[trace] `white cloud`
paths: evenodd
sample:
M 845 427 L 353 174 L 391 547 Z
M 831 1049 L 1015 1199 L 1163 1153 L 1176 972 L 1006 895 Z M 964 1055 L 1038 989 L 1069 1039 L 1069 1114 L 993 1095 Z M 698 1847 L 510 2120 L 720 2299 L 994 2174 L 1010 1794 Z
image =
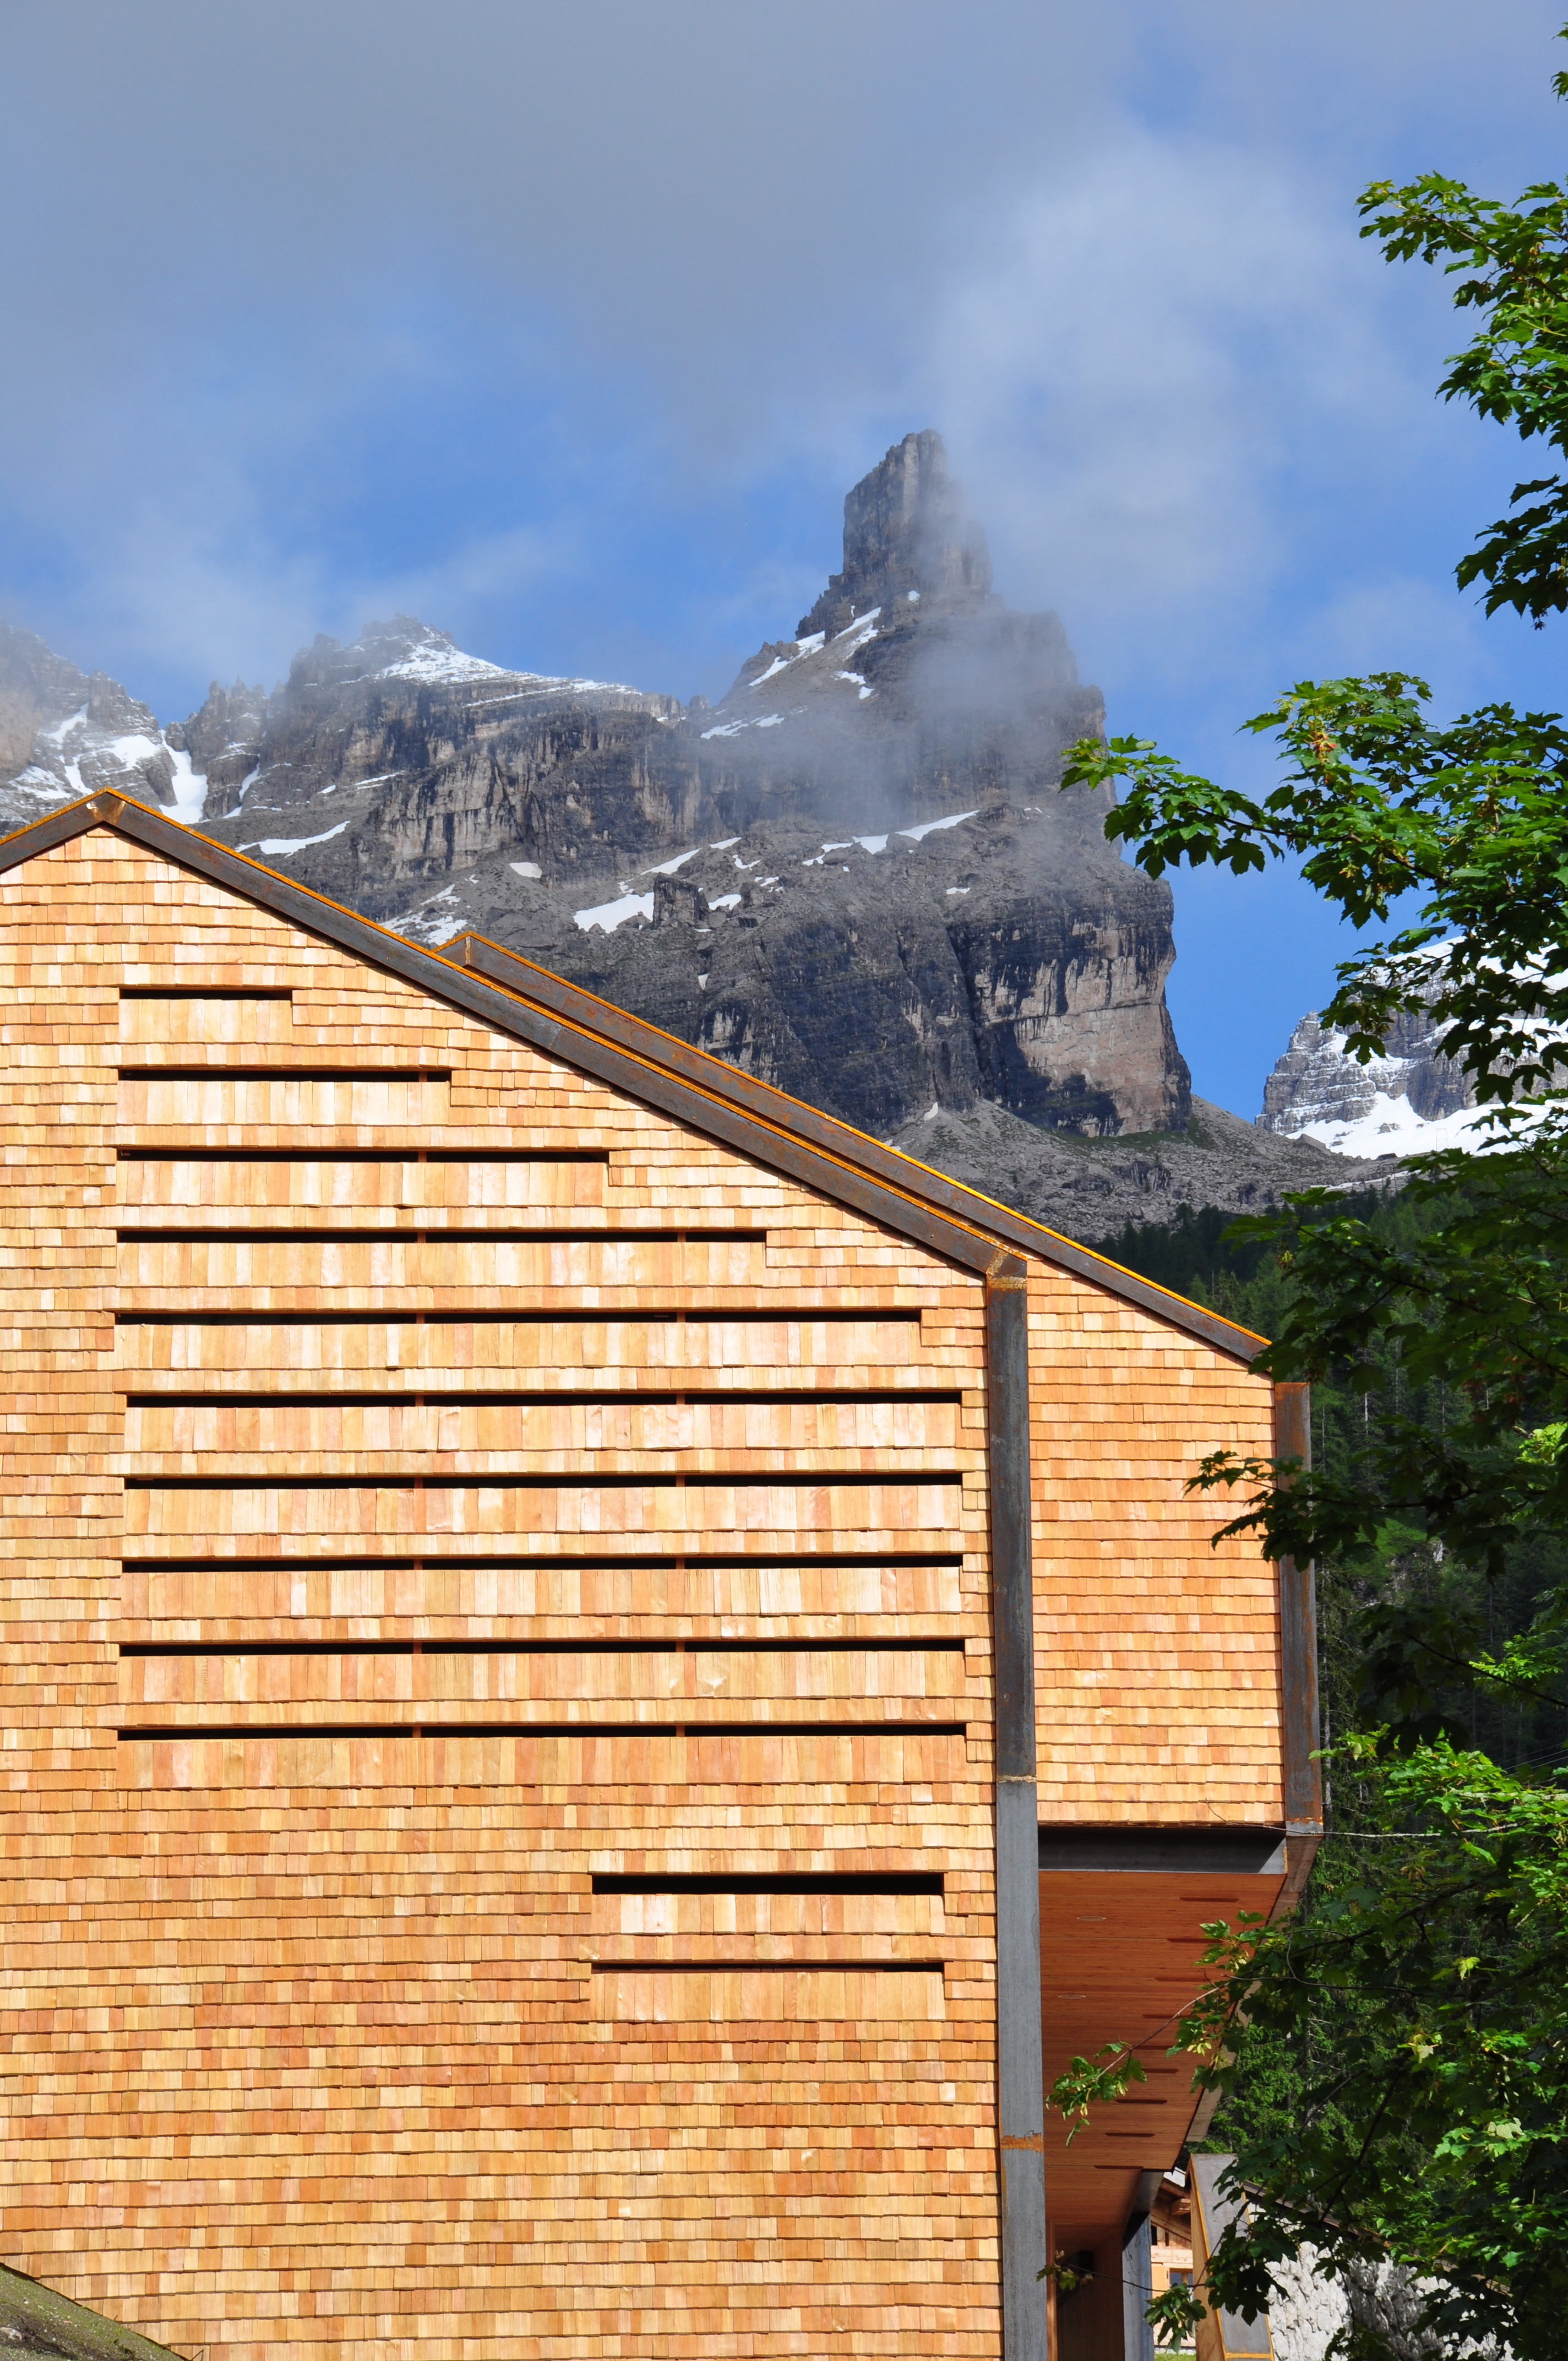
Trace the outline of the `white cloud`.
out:
M 975 508 L 989 522 L 1003 578 L 1027 600 L 1062 604 L 1098 640 L 1114 639 L 1157 670 L 1190 661 L 1195 644 L 1274 587 L 1299 544 L 1292 506 L 1325 466 L 1358 475 L 1395 435 L 1420 434 L 1430 401 L 1387 329 L 1382 264 L 1355 240 L 1347 203 L 1250 152 L 1128 128 L 1082 174 L 1020 199 L 986 245 L 954 275 L 927 366 L 928 405 L 945 420 Z

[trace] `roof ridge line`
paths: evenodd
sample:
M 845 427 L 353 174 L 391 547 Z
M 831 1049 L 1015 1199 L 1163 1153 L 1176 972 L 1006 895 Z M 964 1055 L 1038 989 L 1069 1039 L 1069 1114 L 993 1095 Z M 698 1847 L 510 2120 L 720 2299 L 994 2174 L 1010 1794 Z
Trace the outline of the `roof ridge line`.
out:
M 682 1098 L 697 1097 L 713 1113 L 764 1127 L 782 1146 L 861 1184 L 850 1193 L 861 1211 L 877 1212 L 861 1201 L 866 1184 L 887 1205 L 884 1218 L 968 1268 L 985 1268 L 975 1249 L 1003 1242 L 1089 1281 L 1249 1364 L 1266 1340 L 905 1154 L 472 931 L 456 939 L 472 948 L 463 960 L 418 945 L 291 878 L 115 789 L 104 788 L 0 838 L 0 873 L 98 826 L 109 827 L 301 924 L 314 928 L 461 1006 L 480 996 L 468 1012 L 506 1029 L 504 1011 L 519 1003 L 543 1015 L 552 1033 L 565 1027 L 618 1064 L 626 1060 Z M 535 1045 L 565 1054 L 547 1039 Z M 465 986 L 455 994 L 447 977 Z
M 673 1035 L 472 929 L 454 941 L 477 946 L 483 958 L 451 961 L 470 969 L 525 998 L 532 997 L 568 1021 L 596 1023 L 611 1040 L 620 1034 L 641 1034 L 663 1046 L 663 1059 L 678 1069 L 697 1061 L 713 1072 L 715 1088 L 730 1100 L 767 1096 L 790 1109 L 790 1126 L 825 1151 L 861 1166 L 884 1182 L 940 1204 L 943 1211 L 978 1225 L 977 1214 L 959 1213 L 950 1199 L 967 1200 L 985 1212 L 985 1227 L 1004 1230 L 1010 1243 L 1072 1270 L 1189 1326 L 1201 1321 L 1205 1339 L 1250 1360 L 1269 1340 L 1180 1295 L 892 1146 Z M 525 969 L 533 989 L 497 969 Z M 587 1004 L 582 1017 L 555 1003 Z M 906 1173 L 918 1174 L 926 1186 L 914 1192 Z M 817 1136 L 826 1131 L 840 1136 L 843 1147 Z M 751 1111 L 760 1119 L 780 1122 L 758 1106 Z M 707 1081 L 694 1074 L 687 1077 L 696 1087 L 707 1087 Z

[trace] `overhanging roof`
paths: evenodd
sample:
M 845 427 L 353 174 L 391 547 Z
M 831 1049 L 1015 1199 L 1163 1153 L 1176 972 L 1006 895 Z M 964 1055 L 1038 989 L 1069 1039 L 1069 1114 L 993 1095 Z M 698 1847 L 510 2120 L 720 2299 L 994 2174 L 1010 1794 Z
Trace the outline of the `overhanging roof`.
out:
M 446 954 L 422 949 L 247 857 L 128 797 L 105 792 L 65 807 L 0 840 L 0 873 L 93 829 L 106 827 L 549 1055 L 973 1270 L 983 1271 L 1008 1248 L 1066 1271 L 1243 1361 L 1250 1361 L 1265 1340 L 1093 1252 L 478 936 L 465 936 Z

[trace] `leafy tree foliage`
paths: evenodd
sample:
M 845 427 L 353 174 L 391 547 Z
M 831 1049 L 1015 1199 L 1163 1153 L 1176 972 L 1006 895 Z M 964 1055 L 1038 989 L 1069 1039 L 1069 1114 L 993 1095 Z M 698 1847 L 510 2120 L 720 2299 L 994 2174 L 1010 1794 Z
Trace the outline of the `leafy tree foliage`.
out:
M 1473 1075 L 1480 1099 L 1501 1107 L 1555 1084 L 1568 1002 L 1568 731 L 1560 719 L 1493 704 L 1442 727 L 1423 716 L 1431 691 L 1409 675 L 1385 674 L 1319 684 L 1303 680 L 1243 728 L 1278 739 L 1286 776 L 1262 798 L 1186 772 L 1146 740 L 1081 741 L 1072 751 L 1062 783 L 1117 786 L 1122 799 L 1105 821 L 1106 835 L 1131 842 L 1138 863 L 1154 877 L 1182 862 L 1248 872 L 1280 855 L 1299 858 L 1304 877 L 1357 928 L 1387 921 L 1393 904 L 1414 892 L 1424 896 L 1419 917 L 1339 966 L 1339 989 L 1323 1012 L 1325 1024 L 1344 1028 L 1353 1055 L 1378 1055 L 1398 1014 L 1430 1015 L 1442 1028 L 1442 1049 Z
M 1425 1014 L 1493 1116 L 1487 1152 L 1419 1159 L 1397 1206 L 1367 1207 L 1313 1191 L 1215 1240 L 1196 1214 L 1166 1239 L 1166 1257 L 1225 1248 L 1211 1280 L 1274 1339 L 1255 1364 L 1278 1379 L 1312 1381 L 1323 1444 L 1313 1465 L 1213 1454 L 1190 1484 L 1244 1495 L 1225 1532 L 1254 1533 L 1268 1556 L 1317 1557 L 1324 1576 L 1336 1811 L 1307 1905 L 1289 1922 L 1211 1928 L 1212 1984 L 1182 2026 L 1201 2083 L 1218 2084 L 1253 2203 L 1249 2230 L 1220 2242 L 1205 2294 L 1252 2315 L 1266 2301 L 1269 2265 L 1310 2242 L 1331 2268 L 1385 2254 L 1431 2280 L 1427 2323 L 1443 2351 L 1491 2334 L 1531 2361 L 1568 2361 L 1568 725 L 1500 703 L 1442 722 L 1412 675 L 1299 683 L 1244 727 L 1277 743 L 1278 784 L 1255 796 L 1186 771 L 1150 741 L 1128 737 L 1075 747 L 1063 785 L 1115 785 L 1122 798 L 1105 824 L 1153 876 L 1183 862 L 1245 872 L 1286 856 L 1355 928 L 1384 931 L 1343 964 L 1325 1016 L 1363 1060 L 1381 1053 L 1400 1014 Z M 1510 207 L 1431 175 L 1363 192 L 1364 228 L 1393 260 L 1441 261 L 1460 277 L 1454 301 L 1480 324 L 1440 389 L 1561 455 L 1568 451 L 1568 186 L 1538 183 Z M 1456 573 L 1538 621 L 1568 605 L 1568 471 L 1525 483 Z M 1054 2096 L 1070 2118 L 1141 2076 L 1131 2048 L 1115 2048 L 1064 2075 Z M 1190 2323 L 1192 2301 L 1178 2289 L 1155 2310 L 1172 2336 Z
M 1310 1911 L 1276 1927 L 1213 1925 L 1208 1956 L 1215 1981 L 1184 2023 L 1178 2049 L 1197 2055 L 1199 2082 L 1232 2089 L 1255 2044 L 1271 2044 L 1297 2063 L 1290 2104 L 1255 2126 L 1241 2151 L 1242 2172 L 1260 2192 L 1246 2237 L 1225 2236 L 1212 2257 L 1204 2296 L 1253 2317 L 1267 2304 L 1270 2264 L 1309 2243 L 1330 2268 L 1387 2253 L 1432 2279 L 1426 2324 L 1453 2352 L 1469 2337 L 1504 2336 L 1518 2356 L 1548 2361 L 1568 2350 L 1568 2247 L 1563 2237 L 1568 2105 L 1568 1796 L 1437 1741 L 1374 1769 L 1380 1822 L 1343 1847 Z M 1079 2059 L 1054 2095 L 1071 2118 L 1142 2076 L 1123 2051 L 1097 2064 Z M 1176 2336 L 1190 2326 L 1195 2301 L 1178 2288 L 1152 2310 Z M 1238 2063 L 1224 2057 L 1239 1996 L 1250 2020 Z M 1376 1742 L 1365 1739 L 1350 1751 L 1366 1763 Z
M 1464 184 L 1429 173 L 1402 187 L 1375 181 L 1361 195 L 1362 236 L 1378 238 L 1388 259 L 1420 259 L 1464 276 L 1454 292 L 1455 308 L 1480 313 L 1481 324 L 1468 346 L 1452 358 L 1439 390 L 1561 454 L 1568 443 L 1568 193 L 1556 182 L 1533 183 L 1511 207 L 1475 196 Z M 1455 570 L 1461 588 L 1484 580 L 1488 614 L 1508 604 L 1541 625 L 1548 614 L 1568 607 L 1568 484 L 1561 473 L 1517 484 L 1508 516 L 1490 526 Z M 1552 77 L 1556 94 L 1568 97 L 1568 72 Z

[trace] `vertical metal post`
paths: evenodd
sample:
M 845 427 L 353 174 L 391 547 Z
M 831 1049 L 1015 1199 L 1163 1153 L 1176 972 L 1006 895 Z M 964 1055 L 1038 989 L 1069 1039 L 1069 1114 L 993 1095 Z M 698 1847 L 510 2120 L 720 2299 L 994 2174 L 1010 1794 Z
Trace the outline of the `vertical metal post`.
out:
M 1310 1847 L 1322 1830 L 1321 1767 L 1313 1758 L 1320 1738 L 1314 1569 L 1288 1558 L 1277 1563 L 1280 1644 L 1282 1768 L 1283 1799 L 1288 1839 Z M 1311 1466 L 1310 1389 L 1305 1383 L 1280 1383 L 1274 1388 L 1274 1454 L 1278 1458 L 1296 1458 L 1306 1470 Z
M 998 2112 L 1002 2282 L 1004 2361 L 1046 2361 L 1047 2293 L 1041 2275 L 1047 2257 L 1043 2149 L 1044 2107 L 1031 1527 L 1026 1267 L 1020 1257 L 1002 1251 L 991 1263 L 986 1284 L 989 1474 L 995 1700 L 995 1810 L 998 2013 Z

